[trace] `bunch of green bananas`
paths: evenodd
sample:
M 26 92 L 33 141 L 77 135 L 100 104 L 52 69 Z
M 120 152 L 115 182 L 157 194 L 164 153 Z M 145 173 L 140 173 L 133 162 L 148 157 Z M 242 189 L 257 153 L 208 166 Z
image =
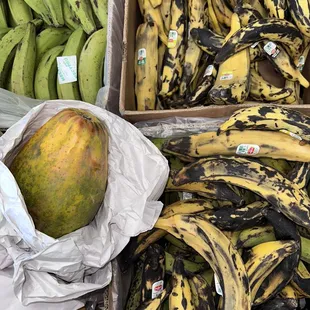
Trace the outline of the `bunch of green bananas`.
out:
M 220 126 L 217 132 L 209 132 L 177 138 L 152 140 L 170 162 L 170 175 L 163 198 L 164 207 L 153 229 L 133 238 L 123 253 L 123 268 L 134 265 L 134 277 L 126 306 L 126 310 L 145 309 L 197 309 L 248 310 L 303 309 L 300 303 L 310 299 L 310 202 L 308 182 L 310 177 L 310 118 L 298 112 L 278 106 L 265 106 L 247 107 L 239 110 Z M 161 288 L 154 293 L 154 287 Z M 150 267 L 150 259 L 154 267 Z
M 108 4 L 107 0 L 43 0 L 0 0 L 0 86 L 19 95 L 43 100 L 54 99 L 82 100 L 91 103 L 95 103 L 98 91 L 103 86 L 103 67 L 106 48 L 107 36 Z M 76 56 L 76 65 L 71 63 L 64 64 L 72 73 L 73 79 L 63 81 L 59 84 L 57 58 L 62 56 Z
M 248 100 L 284 104 L 300 104 L 304 88 L 309 88 L 309 81 L 301 74 L 310 48 L 310 10 L 308 1 L 294 0 L 290 1 L 280 0 L 179 0 L 138 0 L 144 21 L 138 28 L 136 35 L 135 90 L 138 110 L 171 109 L 192 107 L 200 105 L 211 105 L 240 104 Z M 278 84 L 274 85 L 265 79 L 260 70 L 262 61 L 270 63 L 278 74 Z

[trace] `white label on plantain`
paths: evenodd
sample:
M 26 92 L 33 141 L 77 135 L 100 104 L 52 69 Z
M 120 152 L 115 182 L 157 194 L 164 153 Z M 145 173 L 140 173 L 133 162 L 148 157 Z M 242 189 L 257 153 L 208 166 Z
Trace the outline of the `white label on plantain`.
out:
M 176 47 L 178 35 L 178 32 L 174 30 L 170 30 L 169 32 L 168 41 L 168 48 L 172 48 Z
M 216 291 L 218 295 L 223 296 L 223 292 L 220 284 L 218 278 L 214 272 L 214 279 Z
M 210 76 L 211 76 L 213 71 L 214 67 L 213 65 L 208 65 L 203 76 L 203 77 Z
M 277 45 L 273 42 L 269 41 L 264 47 L 264 49 L 266 53 L 274 58 L 276 58 L 280 52 L 280 51 L 277 47 Z
M 304 67 L 305 63 L 305 57 L 304 56 L 300 56 L 297 67 L 298 67 L 299 71 L 302 71 Z
M 250 48 L 255 48 L 259 43 L 260 42 L 256 42 L 250 46 L 252 47 Z
M 152 285 L 152 299 L 154 299 L 159 296 L 162 292 L 164 288 L 164 282 L 165 281 L 161 280 L 156 282 Z
M 229 80 L 233 79 L 233 74 L 230 72 L 226 72 L 224 73 L 220 76 L 220 80 L 222 81 Z
M 57 57 L 58 77 L 59 84 L 63 84 L 75 82 L 77 81 L 77 60 L 76 56 L 63 56 L 61 57 Z
M 145 65 L 146 61 L 146 49 L 144 48 L 142 48 L 138 50 L 138 60 L 137 64 L 140 65 Z
M 239 145 L 238 146 L 236 152 L 237 155 L 241 155 L 252 156 L 258 154 L 260 150 L 260 147 L 258 145 L 248 144 L 241 144 Z

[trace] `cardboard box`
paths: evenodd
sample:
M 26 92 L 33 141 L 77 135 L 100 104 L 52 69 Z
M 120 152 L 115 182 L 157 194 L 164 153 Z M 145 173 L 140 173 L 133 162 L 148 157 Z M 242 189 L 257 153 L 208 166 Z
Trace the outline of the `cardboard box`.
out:
M 263 104 L 253 101 L 238 105 L 230 105 L 197 107 L 188 109 L 159 110 L 149 111 L 137 111 L 136 108 L 134 85 L 135 78 L 134 73 L 135 51 L 135 38 L 137 27 L 142 21 L 137 0 L 125 0 L 124 26 L 123 41 L 122 72 L 121 77 L 120 92 L 119 111 L 124 118 L 132 123 L 154 119 L 159 119 L 176 116 L 183 117 L 209 117 L 213 118 L 220 117 L 229 116 L 237 110 L 252 105 Z M 283 78 L 277 74 L 271 66 L 264 63 L 260 66 L 260 71 L 268 81 L 279 87 L 284 83 Z M 285 106 L 296 110 L 301 111 L 310 116 L 310 104 L 304 104 L 302 105 L 291 105 Z M 310 56 L 305 63 L 304 76 L 310 80 Z M 304 91 L 303 99 L 305 103 L 310 103 L 310 90 Z

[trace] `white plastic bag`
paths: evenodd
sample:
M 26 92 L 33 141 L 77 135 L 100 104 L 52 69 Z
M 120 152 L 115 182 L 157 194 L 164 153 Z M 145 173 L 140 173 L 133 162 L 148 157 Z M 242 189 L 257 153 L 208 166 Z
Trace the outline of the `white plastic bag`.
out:
M 162 203 L 157 201 L 164 189 L 168 176 L 169 169 L 167 161 L 152 143 L 147 139 L 132 125 L 115 115 L 93 105 L 75 101 L 48 101 L 34 108 L 24 117 L 9 129 L 0 139 L 0 213 L 0 269 L 14 265 L 13 281 L 15 293 L 19 300 L 25 305 L 37 302 L 62 302 L 76 298 L 87 293 L 106 286 L 111 280 L 111 270 L 110 261 L 118 255 L 128 242 L 130 238 L 152 228 L 162 209 Z M 109 131 L 109 172 L 108 185 L 103 205 L 98 212 L 93 222 L 87 226 L 56 240 L 36 230 L 32 220 L 28 213 L 18 186 L 8 168 L 15 156 L 23 145 L 34 133 L 38 129 L 53 116 L 63 109 L 71 107 L 87 109 L 104 122 Z

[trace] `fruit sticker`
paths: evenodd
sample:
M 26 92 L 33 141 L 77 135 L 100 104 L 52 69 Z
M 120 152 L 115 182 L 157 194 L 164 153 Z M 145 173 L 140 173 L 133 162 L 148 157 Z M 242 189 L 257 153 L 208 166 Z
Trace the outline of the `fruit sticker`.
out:
M 252 156 L 258 154 L 260 150 L 260 147 L 258 145 L 250 144 L 242 144 L 238 145 L 236 152 L 237 155 Z
M 211 76 L 213 71 L 214 67 L 213 65 L 208 65 L 203 76 L 203 77 L 210 76 Z
M 169 32 L 168 41 L 168 48 L 174 48 L 176 45 L 177 44 L 178 32 L 174 30 L 170 30 Z
M 138 60 L 137 64 L 140 65 L 145 65 L 146 63 L 146 49 L 144 48 L 142 48 L 138 50 Z
M 164 282 L 165 281 L 161 280 L 156 282 L 152 285 L 152 299 L 154 299 L 159 296 L 162 292 L 164 288 Z
M 280 51 L 277 47 L 277 46 L 273 41 L 272 43 L 271 41 L 267 43 L 264 47 L 264 49 L 266 53 L 274 58 L 276 58 L 280 52 Z
M 302 71 L 304 67 L 305 63 L 305 58 L 302 54 L 299 59 L 297 67 L 299 70 L 300 71 Z
M 230 80 L 234 77 L 233 76 L 232 72 L 226 72 L 222 74 L 220 78 L 221 81 Z
M 216 291 L 218 295 L 223 296 L 223 292 L 217 276 L 216 275 L 215 273 L 214 276 L 214 280 Z
M 75 82 L 77 81 L 77 60 L 76 56 L 63 56 L 61 57 L 57 57 L 58 77 L 59 84 L 63 84 Z

